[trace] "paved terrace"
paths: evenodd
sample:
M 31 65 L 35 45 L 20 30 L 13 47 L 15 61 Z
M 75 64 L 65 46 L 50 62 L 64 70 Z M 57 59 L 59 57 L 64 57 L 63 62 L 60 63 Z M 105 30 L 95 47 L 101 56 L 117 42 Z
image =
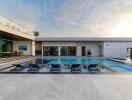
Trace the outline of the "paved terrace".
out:
M 9 67 L 13 64 L 17 64 L 29 61 L 35 59 L 37 57 L 27 56 L 22 56 L 18 57 L 12 57 L 4 58 L 0 58 L 0 69 Z
M 0 74 L 0 100 L 132 100 L 132 75 L 130 74 Z
M 33 57 L 31 56 L 17 56 L 15 57 L 9 57 L 1 58 L 0 56 L 0 64 L 6 63 L 14 61 L 21 60 Z

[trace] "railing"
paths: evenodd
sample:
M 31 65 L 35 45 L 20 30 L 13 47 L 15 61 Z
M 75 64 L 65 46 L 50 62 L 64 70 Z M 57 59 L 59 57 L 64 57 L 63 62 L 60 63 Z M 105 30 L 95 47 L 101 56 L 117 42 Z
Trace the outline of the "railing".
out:
M 8 19 L 2 16 L 0 16 L 0 23 L 1 23 L 9 27 L 17 30 L 22 32 L 26 34 L 33 35 L 33 32 L 28 29 L 25 27 L 19 24 L 14 22 L 14 21 Z

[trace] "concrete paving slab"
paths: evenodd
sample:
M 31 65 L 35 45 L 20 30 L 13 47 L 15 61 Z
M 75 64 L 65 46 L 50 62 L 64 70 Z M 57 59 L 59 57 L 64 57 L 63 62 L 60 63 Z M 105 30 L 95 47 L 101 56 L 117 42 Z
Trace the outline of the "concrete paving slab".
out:
M 132 100 L 132 94 L 131 96 L 132 90 L 132 75 L 130 74 L 114 74 L 116 75 L 108 74 L 95 74 L 97 75 L 91 74 L 93 75 L 87 74 L 0 74 L 0 100 Z

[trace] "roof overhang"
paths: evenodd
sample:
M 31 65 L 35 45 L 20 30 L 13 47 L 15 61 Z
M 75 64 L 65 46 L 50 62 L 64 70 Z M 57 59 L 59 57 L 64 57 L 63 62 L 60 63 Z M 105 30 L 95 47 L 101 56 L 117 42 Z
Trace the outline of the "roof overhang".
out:
M 106 38 L 108 37 L 104 38 L 106 37 L 102 38 L 95 37 L 83 38 L 66 38 L 62 37 L 58 38 L 54 37 L 37 37 L 36 36 L 35 41 L 48 42 L 132 42 L 132 38 Z
M 8 26 L 1 23 L 0 24 L 0 28 L 1 34 L 4 33 L 8 34 L 14 37 L 20 37 L 24 39 L 30 40 L 34 40 L 35 38 L 33 35 L 28 33 L 22 32 L 20 30 L 16 30 L 16 29 Z
M 11 34 L 13 33 L 8 33 L 0 30 L 0 38 L 5 39 L 16 41 L 30 41 L 33 40 L 25 37 L 22 37 L 17 35 Z

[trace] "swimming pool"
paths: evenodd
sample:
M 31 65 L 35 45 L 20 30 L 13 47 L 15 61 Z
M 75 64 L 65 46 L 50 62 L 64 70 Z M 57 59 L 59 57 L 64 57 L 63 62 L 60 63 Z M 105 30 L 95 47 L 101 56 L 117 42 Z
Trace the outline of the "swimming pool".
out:
M 90 66 L 96 65 L 96 67 L 100 67 L 99 70 L 96 68 L 97 73 L 98 72 L 102 72 L 106 73 L 111 72 L 130 72 L 128 73 L 132 72 L 132 66 L 130 65 L 129 65 L 122 63 L 114 61 L 109 59 L 101 58 L 37 58 L 37 59 L 27 62 L 20 64 L 18 67 L 14 66 L 12 66 L 8 68 L 6 68 L 2 70 L 0 70 L 0 72 L 14 72 L 14 69 L 15 69 L 17 70 L 15 72 L 22 72 L 26 73 L 27 72 L 36 72 L 45 73 L 49 73 L 53 71 L 56 71 L 60 73 L 73 73 L 71 72 L 76 71 L 80 73 L 88 73 L 91 71 L 89 70 L 94 70 L 96 69 L 89 69 Z M 20 71 L 19 70 L 15 68 L 17 68 L 19 67 L 20 67 L 20 70 Z M 33 67 L 37 65 L 38 65 L 38 67 Z M 22 66 L 21 68 L 20 66 Z M 33 65 L 34 64 L 36 65 Z
M 90 64 L 99 64 L 103 65 L 108 68 L 112 69 L 118 72 L 132 72 L 132 66 L 122 63 L 111 60 L 106 59 L 102 58 L 56 58 L 58 59 L 54 58 L 56 59 L 46 59 L 50 61 L 46 64 L 80 64 L 84 65 L 87 64 L 85 65 Z M 45 59 L 44 58 L 42 59 L 38 59 L 37 58 L 36 63 L 40 64 L 44 64 Z

